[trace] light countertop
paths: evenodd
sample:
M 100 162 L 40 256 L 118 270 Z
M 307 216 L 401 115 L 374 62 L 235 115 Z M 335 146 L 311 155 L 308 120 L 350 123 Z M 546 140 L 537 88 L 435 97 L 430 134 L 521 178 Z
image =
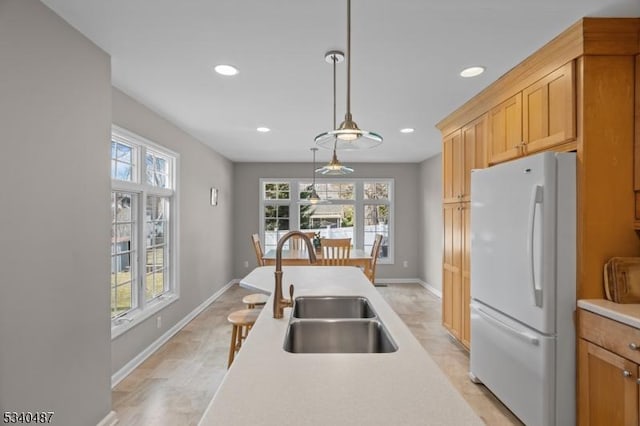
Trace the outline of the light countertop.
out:
M 578 307 L 592 312 L 611 319 L 628 325 L 640 329 L 640 304 L 622 304 L 603 299 L 582 299 L 577 302 Z
M 199 425 L 428 425 L 482 425 L 482 421 L 455 389 L 404 324 L 359 269 L 351 267 L 284 266 L 283 285 L 284 295 L 288 294 L 289 283 L 295 286 L 295 297 L 305 295 L 343 295 L 364 296 L 368 299 L 398 346 L 395 353 L 367 354 L 295 354 L 284 351 L 283 346 L 291 309 L 287 308 L 282 319 L 272 319 L 272 302 L 270 298 L 202 418 Z M 274 267 L 259 267 L 241 281 L 242 286 L 272 292 L 274 284 Z

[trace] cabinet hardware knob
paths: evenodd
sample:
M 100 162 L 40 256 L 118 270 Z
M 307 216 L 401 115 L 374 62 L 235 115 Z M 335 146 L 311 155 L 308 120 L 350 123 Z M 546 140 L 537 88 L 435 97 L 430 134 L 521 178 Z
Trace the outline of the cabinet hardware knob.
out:
M 626 370 L 624 370 L 622 374 L 623 374 L 624 377 L 631 377 L 632 375 L 632 373 L 630 371 Z
M 636 382 L 639 386 L 640 384 L 640 378 L 638 379 L 636 379 Z
M 628 347 L 632 350 L 640 350 L 640 346 L 634 343 L 629 343 Z

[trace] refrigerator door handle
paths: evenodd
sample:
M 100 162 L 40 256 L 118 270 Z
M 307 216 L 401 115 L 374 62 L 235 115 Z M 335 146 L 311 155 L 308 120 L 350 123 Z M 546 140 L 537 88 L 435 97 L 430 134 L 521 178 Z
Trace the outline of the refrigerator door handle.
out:
M 542 203 L 543 199 L 543 186 L 539 185 L 535 185 L 532 192 L 530 204 L 527 243 L 527 257 L 529 261 L 529 268 L 531 284 L 533 291 L 535 306 L 542 307 L 542 288 L 536 285 L 534 257 L 534 237 L 535 227 L 536 205 Z
M 494 317 L 480 308 L 476 306 L 477 311 L 481 316 L 510 333 L 516 336 L 533 345 L 537 346 L 539 343 L 539 339 L 536 337 L 530 334 L 516 329 Z

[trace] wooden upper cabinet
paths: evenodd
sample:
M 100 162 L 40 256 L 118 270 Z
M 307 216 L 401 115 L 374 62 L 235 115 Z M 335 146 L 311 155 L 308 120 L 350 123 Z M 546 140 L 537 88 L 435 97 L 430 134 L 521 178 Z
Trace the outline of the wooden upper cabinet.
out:
M 463 158 L 461 133 L 459 130 L 443 138 L 443 203 L 458 202 L 462 198 L 463 190 L 463 176 L 462 172 L 463 162 Z
M 522 134 L 522 93 L 518 93 L 495 107 L 489 112 L 489 129 L 488 160 L 489 164 L 494 164 L 515 158 L 521 155 L 523 139 Z
M 485 151 L 486 141 L 488 137 L 488 114 L 485 114 L 462 128 L 461 133 L 462 157 L 462 176 L 463 180 L 461 201 L 470 201 L 471 187 L 471 169 L 486 168 L 486 155 Z
M 576 136 L 576 120 L 574 62 L 571 61 L 525 89 L 522 93 L 523 111 L 523 141 L 525 145 L 527 154 L 544 150 L 556 145 L 573 140 Z

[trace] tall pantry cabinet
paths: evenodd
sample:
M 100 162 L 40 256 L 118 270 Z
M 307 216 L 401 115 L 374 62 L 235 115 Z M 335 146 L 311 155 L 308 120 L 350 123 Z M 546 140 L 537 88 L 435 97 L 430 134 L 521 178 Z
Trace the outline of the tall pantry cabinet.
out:
M 443 275 L 443 323 L 448 330 L 468 348 L 470 341 L 470 316 L 469 312 L 470 292 L 470 242 L 469 225 L 471 170 L 486 167 L 485 142 L 487 138 L 488 116 L 485 114 L 443 138 L 443 208 L 444 230 Z
M 603 298 L 602 267 L 611 256 L 640 256 L 640 242 L 633 228 L 640 223 L 640 213 L 636 215 L 634 187 L 640 195 L 640 177 L 634 182 L 634 109 L 636 90 L 636 63 L 640 48 L 640 18 L 583 18 L 522 62 L 437 124 L 443 136 L 443 202 L 444 234 L 443 261 L 443 324 L 465 347 L 470 346 L 469 299 L 471 290 L 469 209 L 471 169 L 486 167 L 543 151 L 577 151 L 577 298 Z

